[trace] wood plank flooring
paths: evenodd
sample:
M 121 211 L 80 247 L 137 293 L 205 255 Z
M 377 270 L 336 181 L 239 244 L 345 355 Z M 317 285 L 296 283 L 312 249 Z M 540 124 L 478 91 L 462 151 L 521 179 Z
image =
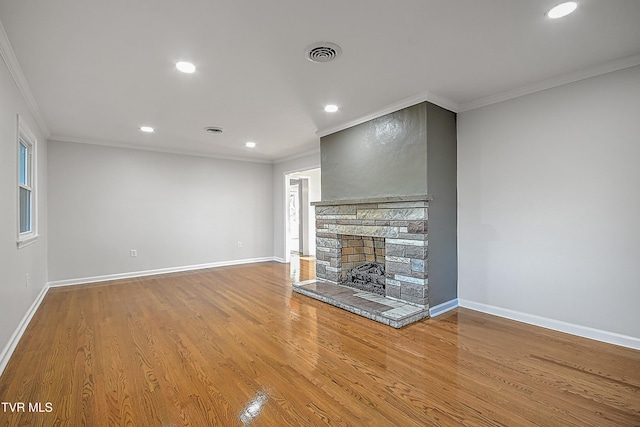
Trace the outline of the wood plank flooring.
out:
M 27 426 L 293 426 L 640 426 L 640 352 L 563 334 L 459 308 L 434 319 L 425 320 L 397 330 L 292 292 L 288 265 L 270 262 L 111 282 L 51 289 L 31 322 L 0 380 L 0 401 L 10 403 L 25 402 L 25 411 L 11 412 L 9 405 L 0 409 L 0 426 Z

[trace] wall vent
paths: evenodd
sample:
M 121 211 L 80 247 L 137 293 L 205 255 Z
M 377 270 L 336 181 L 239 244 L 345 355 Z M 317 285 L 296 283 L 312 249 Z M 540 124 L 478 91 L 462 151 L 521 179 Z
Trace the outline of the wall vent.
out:
M 223 132 L 224 130 L 223 128 L 214 126 L 208 126 L 210 127 L 205 127 L 204 130 L 209 133 L 218 134 Z

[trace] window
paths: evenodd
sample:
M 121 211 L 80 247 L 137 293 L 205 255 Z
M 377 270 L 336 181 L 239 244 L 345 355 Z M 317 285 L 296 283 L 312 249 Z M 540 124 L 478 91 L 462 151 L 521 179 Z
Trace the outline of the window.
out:
M 24 246 L 34 241 L 37 237 L 36 206 L 36 187 L 35 164 L 36 139 L 26 126 L 22 123 L 18 116 L 18 144 L 17 142 L 18 153 L 18 239 L 17 243 L 19 248 Z

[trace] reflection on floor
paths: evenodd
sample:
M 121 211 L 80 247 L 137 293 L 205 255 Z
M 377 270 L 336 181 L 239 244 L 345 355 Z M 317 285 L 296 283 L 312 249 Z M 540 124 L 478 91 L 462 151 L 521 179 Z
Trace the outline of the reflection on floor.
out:
M 296 254 L 298 253 L 291 253 L 290 258 L 290 275 L 291 283 L 296 283 L 313 279 L 315 279 L 315 271 L 316 261 L 315 257 Z

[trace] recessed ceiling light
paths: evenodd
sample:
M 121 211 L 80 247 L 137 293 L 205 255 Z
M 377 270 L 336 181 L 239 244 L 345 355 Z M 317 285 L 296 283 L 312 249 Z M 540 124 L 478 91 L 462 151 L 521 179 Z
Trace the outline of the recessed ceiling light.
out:
M 189 62 L 177 62 L 176 64 L 176 68 L 180 71 L 184 73 L 194 73 L 196 69 L 195 65 Z
M 257 143 L 249 141 L 251 142 L 246 142 L 245 145 L 246 147 L 251 148 L 255 148 Z
M 140 129 L 140 131 L 148 133 L 150 133 L 154 132 L 154 128 L 149 126 L 141 126 Z
M 554 7 L 548 11 L 546 15 L 552 19 L 557 19 L 566 16 L 575 11 L 578 6 L 576 2 L 565 2 Z
M 337 105 L 329 104 L 331 105 L 326 105 L 324 108 L 325 112 L 333 113 L 338 111 L 338 107 Z

